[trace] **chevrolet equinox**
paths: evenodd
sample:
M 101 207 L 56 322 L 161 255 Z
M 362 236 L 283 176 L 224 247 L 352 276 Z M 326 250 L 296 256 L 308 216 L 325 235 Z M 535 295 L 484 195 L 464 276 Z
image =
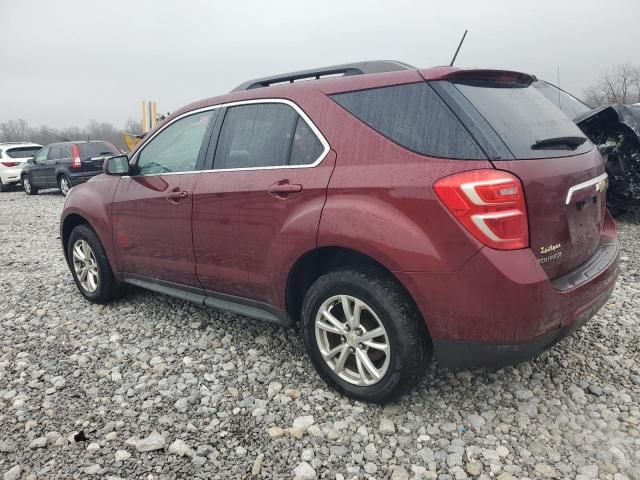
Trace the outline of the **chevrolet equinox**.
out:
M 298 325 L 310 358 L 321 377 L 345 395 L 367 401 L 386 402 L 416 384 L 432 351 L 442 367 L 498 366 L 527 360 L 586 323 L 608 299 L 618 274 L 618 248 L 615 225 L 605 206 L 607 177 L 601 155 L 575 124 L 531 85 L 536 77 L 518 72 L 441 67 L 420 70 L 400 62 L 382 61 L 335 66 L 251 80 L 225 95 L 194 103 L 177 111 L 149 134 L 131 154 L 106 159 L 103 174 L 70 191 L 61 218 L 61 239 L 69 268 L 81 294 L 93 303 L 105 303 L 121 295 L 126 283 L 205 305 L 288 326 Z

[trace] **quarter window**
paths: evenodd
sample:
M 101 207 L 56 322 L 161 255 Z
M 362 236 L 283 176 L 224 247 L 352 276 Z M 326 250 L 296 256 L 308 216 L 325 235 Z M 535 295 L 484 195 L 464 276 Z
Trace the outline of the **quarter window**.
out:
M 214 169 L 257 168 L 279 166 L 312 164 L 321 156 L 323 145 L 304 120 L 291 106 L 280 103 L 262 103 L 236 106 L 228 108 L 221 130 L 214 163 Z
M 143 148 L 138 157 L 137 167 L 139 175 L 146 175 L 179 172 L 186 172 L 195 170 L 202 142 L 214 111 L 207 111 L 188 116 L 176 121 L 164 129 Z
M 469 133 L 433 89 L 425 82 L 413 84 L 378 88 L 373 89 L 332 95 L 333 99 L 352 114 L 382 135 L 408 149 L 417 153 L 438 157 L 466 159 L 485 159 L 486 156 Z

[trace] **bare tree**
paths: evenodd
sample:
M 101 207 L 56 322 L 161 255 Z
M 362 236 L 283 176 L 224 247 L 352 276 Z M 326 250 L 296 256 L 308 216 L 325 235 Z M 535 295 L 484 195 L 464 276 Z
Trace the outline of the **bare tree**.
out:
M 142 132 L 141 122 L 139 120 L 135 120 L 130 118 L 125 124 L 124 129 L 126 132 L 131 133 L 137 135 L 141 134 Z
M 617 104 L 627 104 L 640 102 L 640 68 L 627 64 L 623 64 L 615 67 L 603 73 L 597 82 L 585 91 L 584 96 L 587 103 L 593 106 Z

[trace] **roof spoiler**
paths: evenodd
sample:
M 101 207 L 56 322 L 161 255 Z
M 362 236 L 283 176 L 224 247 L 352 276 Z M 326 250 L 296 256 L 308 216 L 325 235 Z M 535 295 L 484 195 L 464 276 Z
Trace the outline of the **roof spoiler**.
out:
M 535 76 L 519 72 L 503 70 L 474 69 L 470 70 L 456 70 L 446 74 L 441 77 L 442 79 L 475 82 L 493 82 L 501 84 L 516 84 L 529 85 L 537 80 Z
M 294 83 L 295 81 L 317 79 L 329 76 L 345 76 L 408 70 L 415 70 L 416 68 L 408 64 L 402 62 L 389 60 L 381 61 L 368 61 L 324 67 L 281 74 L 250 80 L 241 84 L 232 90 L 232 92 L 241 91 L 270 86 L 275 84 L 286 83 Z

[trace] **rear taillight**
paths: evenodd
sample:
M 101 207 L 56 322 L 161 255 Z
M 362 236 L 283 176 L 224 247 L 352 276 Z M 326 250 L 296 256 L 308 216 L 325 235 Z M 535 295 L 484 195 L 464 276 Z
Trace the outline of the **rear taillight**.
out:
M 496 170 L 473 170 L 442 178 L 434 184 L 434 190 L 439 199 L 456 218 L 473 236 L 484 244 L 494 249 L 505 250 L 519 249 L 528 247 L 529 241 L 526 205 L 522 185 L 518 178 L 509 173 Z
M 13 167 L 19 165 L 19 162 L 5 161 L 1 162 L 0 162 L 3 166 L 8 167 Z
M 81 168 L 81 161 L 78 148 L 77 145 L 74 144 L 72 148 L 72 161 L 71 168 L 77 169 Z

